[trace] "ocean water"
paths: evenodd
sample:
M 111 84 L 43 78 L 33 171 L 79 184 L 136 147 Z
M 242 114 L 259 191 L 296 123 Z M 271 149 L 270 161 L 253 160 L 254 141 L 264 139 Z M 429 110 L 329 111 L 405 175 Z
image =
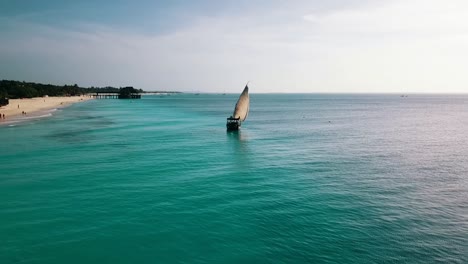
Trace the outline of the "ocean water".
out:
M 452 95 L 412 95 L 403 98 L 395 95 L 251 94 L 251 114 L 239 133 L 226 133 L 225 120 L 231 113 L 238 95 L 178 94 L 170 96 L 145 96 L 140 100 L 95 100 L 77 104 L 55 112 L 49 117 L 8 126 L 0 126 L 0 263 L 351 263 L 468 263 L 468 96 Z

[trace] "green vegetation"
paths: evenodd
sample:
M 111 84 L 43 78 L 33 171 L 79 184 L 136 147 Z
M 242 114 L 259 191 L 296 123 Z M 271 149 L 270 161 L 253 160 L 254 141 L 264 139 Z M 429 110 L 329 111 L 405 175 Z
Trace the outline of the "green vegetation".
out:
M 8 98 L 12 99 L 23 98 L 27 98 L 49 96 L 73 96 L 99 92 L 102 93 L 109 92 L 107 93 L 134 94 L 142 93 L 143 90 L 130 87 L 119 88 L 111 87 L 94 87 L 88 88 L 80 87 L 76 84 L 72 85 L 65 85 L 61 86 L 48 84 L 44 84 L 29 82 L 24 82 L 8 80 L 0 80 L 0 98 Z
M 2 89 L 1 90 L 1 85 L 0 87 L 0 107 L 6 105 L 8 105 L 9 104 L 8 95 L 6 91 Z
M 8 99 L 5 97 L 0 97 L 0 107 L 6 105 L 10 104 L 9 103 L 9 99 Z
M 138 95 L 140 91 L 132 87 L 123 87 L 125 88 L 120 88 L 119 93 L 118 99 L 131 99 L 136 97 L 133 95 Z

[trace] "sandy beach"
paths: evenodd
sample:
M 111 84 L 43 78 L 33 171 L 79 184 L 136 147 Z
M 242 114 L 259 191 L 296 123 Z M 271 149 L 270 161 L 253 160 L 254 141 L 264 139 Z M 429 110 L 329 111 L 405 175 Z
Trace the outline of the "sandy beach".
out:
M 10 99 L 8 105 L 0 107 L 0 114 L 2 115 L 2 119 L 0 121 L 11 120 L 12 118 L 24 116 L 23 112 L 25 112 L 26 116 L 31 115 L 40 111 L 45 111 L 50 110 L 56 108 L 60 108 L 65 107 L 71 104 L 88 100 L 93 99 L 88 96 L 71 96 L 69 97 L 42 97 L 22 99 Z M 5 115 L 5 119 L 3 119 L 3 114 Z

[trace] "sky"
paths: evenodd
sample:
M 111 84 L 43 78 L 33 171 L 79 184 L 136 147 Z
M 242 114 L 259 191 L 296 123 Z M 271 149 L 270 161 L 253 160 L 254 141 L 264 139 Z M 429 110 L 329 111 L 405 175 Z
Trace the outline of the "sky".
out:
M 97 86 L 132 86 L 149 91 L 159 90 L 239 93 L 248 80 L 251 93 L 468 93 L 468 1 L 464 0 L 264 0 L 209 1 L 183 0 L 164 1 L 94 0 L 71 1 L 67 0 L 0 0 L 0 79 L 5 79 L 57 84 L 77 84 L 84 87 Z

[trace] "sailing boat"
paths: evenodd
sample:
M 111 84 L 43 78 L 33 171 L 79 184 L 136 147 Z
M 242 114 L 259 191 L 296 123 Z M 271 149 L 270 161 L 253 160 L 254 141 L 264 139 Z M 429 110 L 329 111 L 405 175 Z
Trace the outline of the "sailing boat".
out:
M 241 125 L 242 122 L 247 118 L 249 110 L 249 104 L 248 83 L 247 83 L 236 104 L 233 115 L 228 118 L 227 119 L 226 128 L 227 126 L 227 131 L 237 131 Z

